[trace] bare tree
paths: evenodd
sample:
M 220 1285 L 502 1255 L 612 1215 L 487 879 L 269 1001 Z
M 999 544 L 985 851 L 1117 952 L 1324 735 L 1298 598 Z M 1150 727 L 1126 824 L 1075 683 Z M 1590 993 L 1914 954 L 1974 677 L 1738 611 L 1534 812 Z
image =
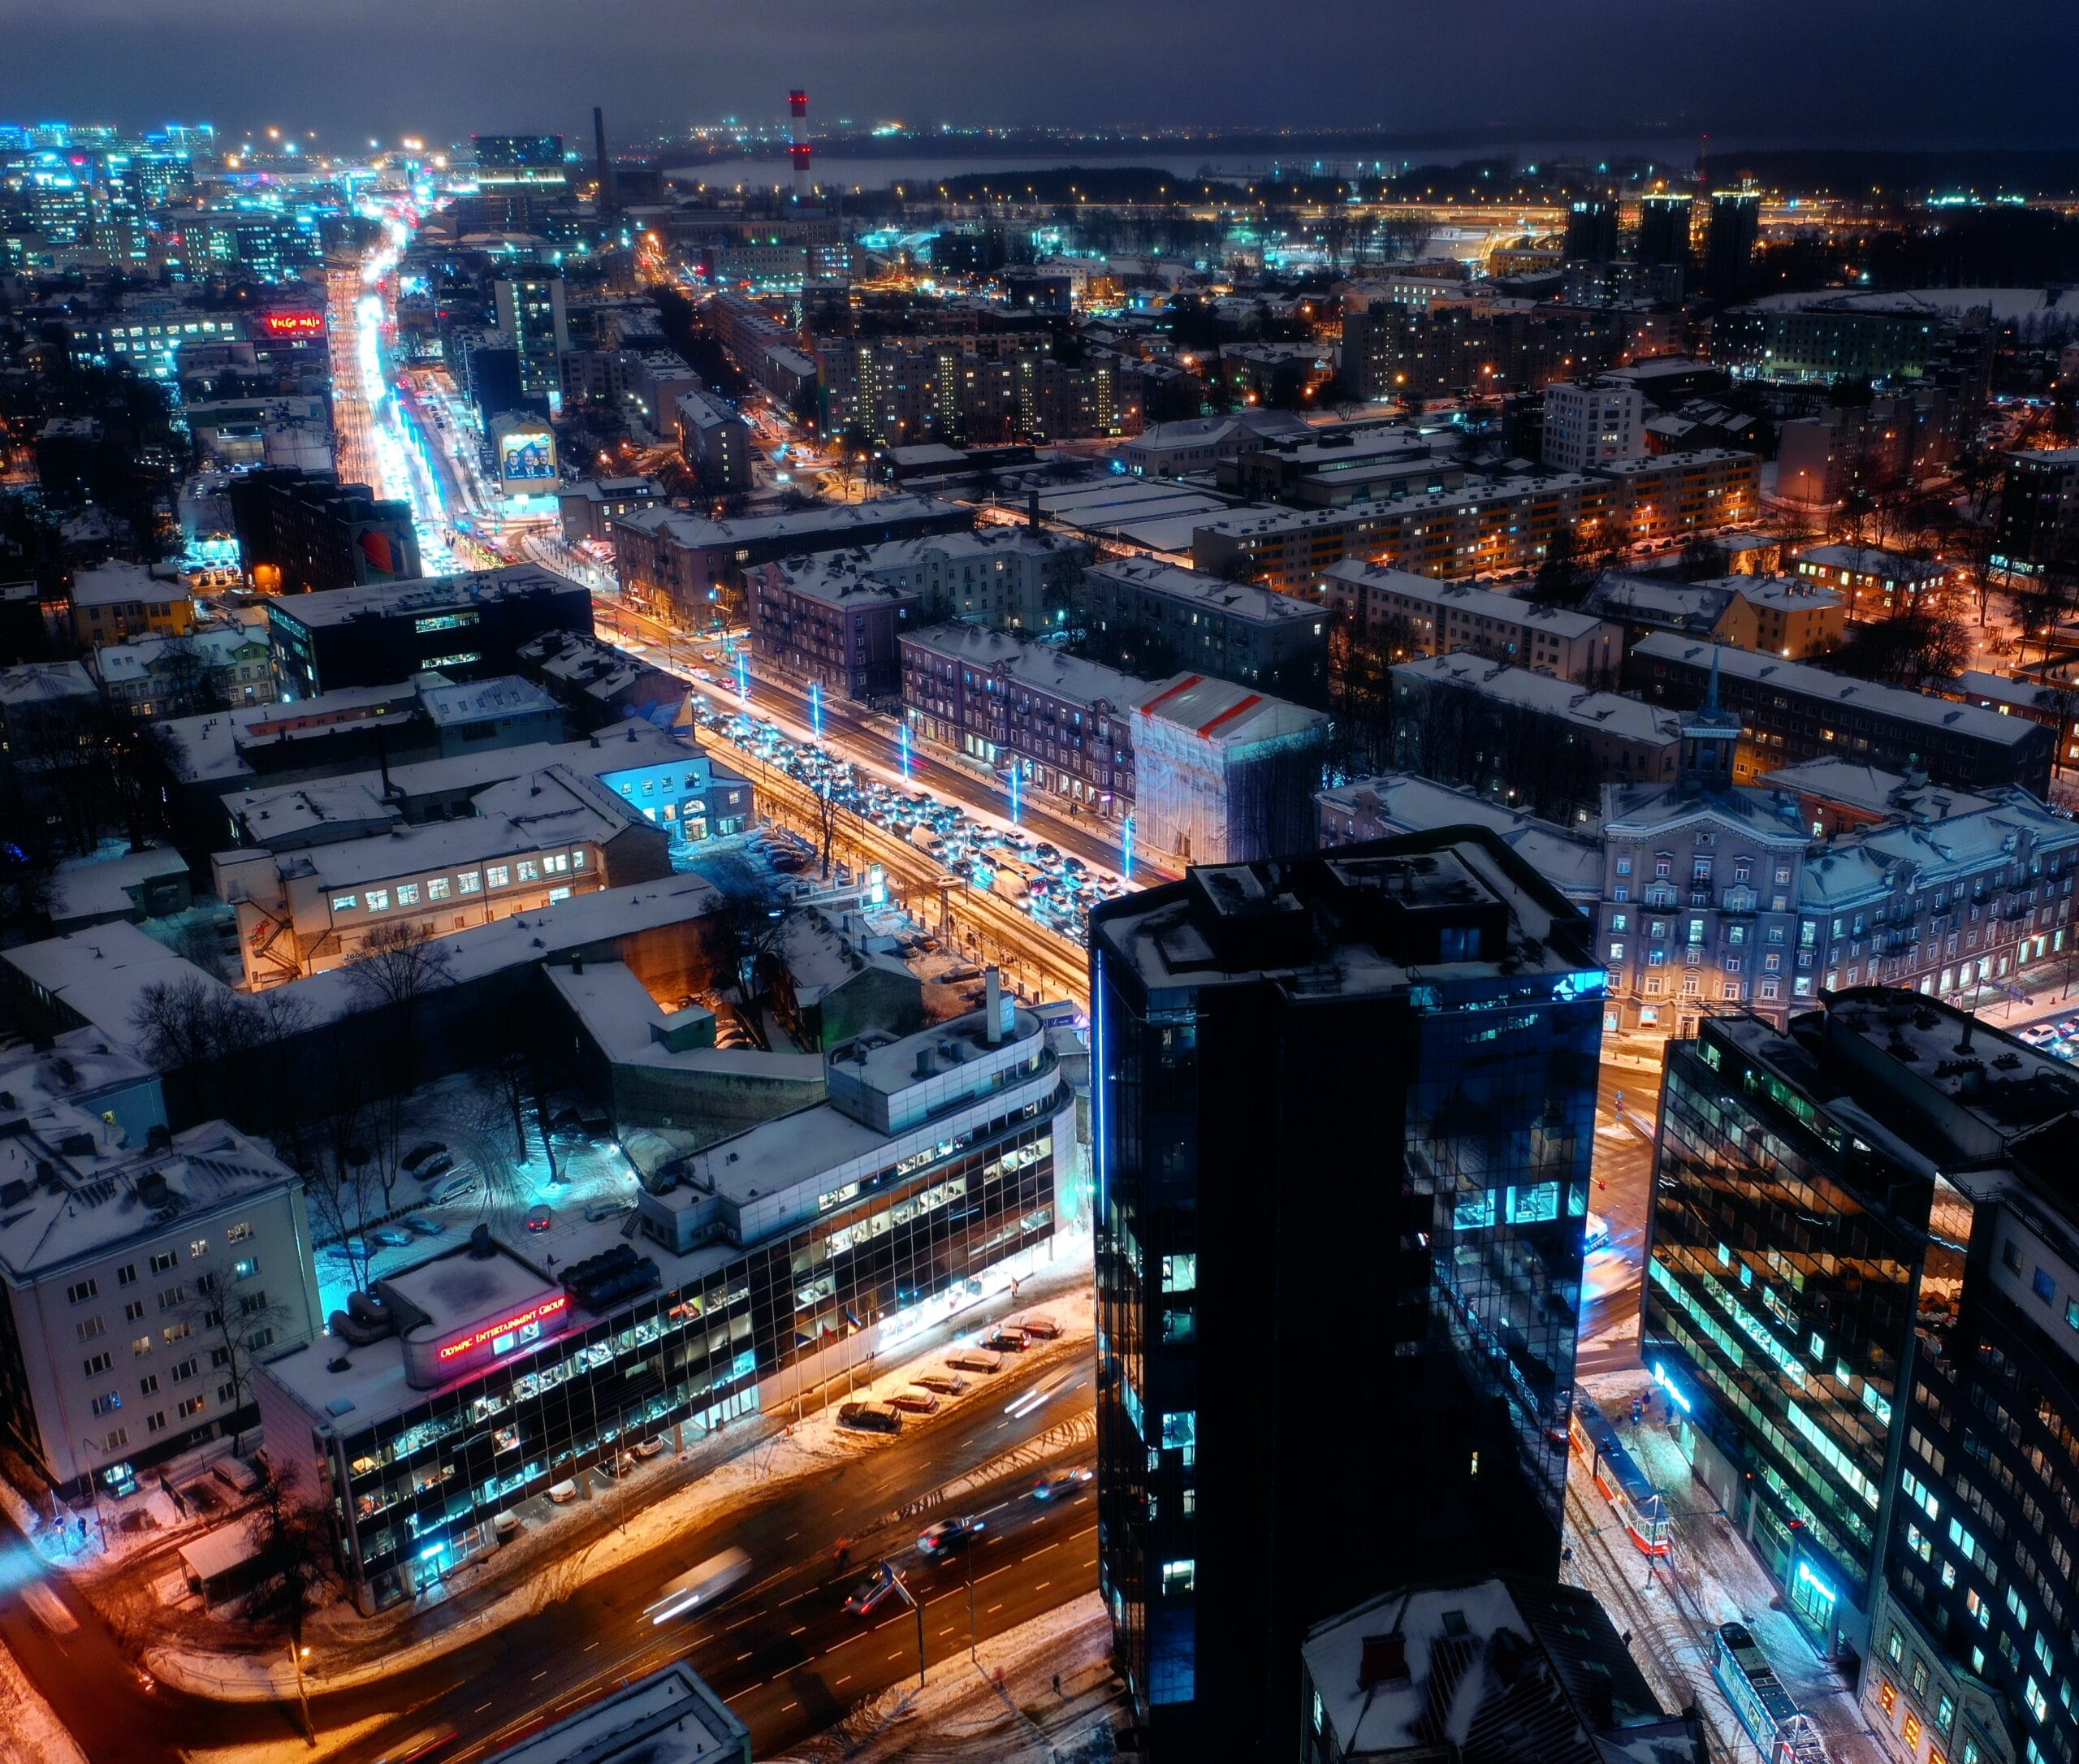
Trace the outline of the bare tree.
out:
M 292 1308 L 257 1283 L 262 1271 L 256 1268 L 245 1279 L 226 1282 L 214 1272 L 203 1278 L 180 1313 L 209 1351 L 211 1370 L 228 1383 L 231 1396 L 223 1407 L 233 1415 L 245 1407 L 253 1394 L 253 1373 L 259 1357 L 274 1346 L 282 1329 L 293 1321 Z
M 397 922 L 377 928 L 345 962 L 349 987 L 361 1005 L 357 1051 L 368 1072 L 366 1129 L 374 1144 L 377 1174 L 386 1208 L 394 1198 L 406 1098 L 416 1082 L 418 1068 L 417 1044 L 428 996 L 452 983 L 452 952 L 420 922 Z
M 253 1519 L 256 1530 L 255 1584 L 240 1609 L 248 1624 L 279 1640 L 285 1637 L 295 1664 L 300 1700 L 302 1636 L 328 1576 L 333 1544 L 331 1527 L 322 1512 L 298 1501 L 272 1472 L 261 1488 Z M 306 1699 L 303 1709 L 307 1739 L 315 1745 Z

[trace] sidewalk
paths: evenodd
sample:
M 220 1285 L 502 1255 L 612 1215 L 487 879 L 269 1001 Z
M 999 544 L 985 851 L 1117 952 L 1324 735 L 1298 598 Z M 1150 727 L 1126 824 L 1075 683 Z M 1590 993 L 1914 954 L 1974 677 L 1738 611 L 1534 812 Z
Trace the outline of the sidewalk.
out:
M 1056 1267 L 1024 1282 L 1017 1296 L 1000 1293 L 903 1346 L 902 1355 L 861 1368 L 849 1393 L 839 1387 L 820 1410 L 794 1422 L 781 1413 L 750 1417 L 672 1457 L 638 1468 L 626 1483 L 604 1483 L 596 1498 L 560 1508 L 549 1525 L 531 1525 L 517 1539 L 458 1568 L 428 1595 L 370 1619 L 339 1599 L 316 1613 L 306 1629 L 313 1662 L 305 1668 L 312 1695 L 360 1686 L 438 1658 L 501 1627 L 547 1608 L 583 1585 L 711 1521 L 720 1510 L 743 1513 L 785 1494 L 789 1485 L 844 1466 L 886 1443 L 884 1437 L 839 1429 L 836 1413 L 841 1402 L 885 1398 L 940 1362 L 948 1342 L 1011 1313 L 1044 1306 L 1064 1329 L 1061 1338 L 1025 1355 L 1026 1364 L 1047 1366 L 1088 1354 L 1095 1333 L 1088 1263 L 1072 1250 Z M 198 1696 L 231 1701 L 279 1701 L 296 1695 L 293 1672 L 283 1649 L 201 1645 L 199 1635 L 148 1647 L 145 1663 L 162 1680 Z M 247 1645 L 251 1636 L 223 1622 L 218 1626 Z M 151 1626 L 153 1611 L 125 1612 Z M 659 1488 L 661 1476 L 675 1470 L 676 1485 Z

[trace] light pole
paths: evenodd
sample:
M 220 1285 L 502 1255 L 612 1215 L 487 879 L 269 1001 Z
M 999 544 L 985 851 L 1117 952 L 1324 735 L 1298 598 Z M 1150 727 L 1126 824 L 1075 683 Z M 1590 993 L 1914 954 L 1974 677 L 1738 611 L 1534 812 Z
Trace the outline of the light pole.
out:
M 924 1688 L 926 1684 L 925 1636 L 922 1606 L 909 1592 L 904 1582 L 884 1559 L 880 1564 L 883 1578 L 910 1607 L 916 1615 L 919 1667 L 919 1688 Z
M 297 1691 L 307 1745 L 314 1749 L 317 1744 L 308 1698 L 306 1682 L 303 1666 L 303 1659 L 309 1651 L 308 1646 L 292 1638 L 289 1645 L 290 1658 L 295 1670 Z

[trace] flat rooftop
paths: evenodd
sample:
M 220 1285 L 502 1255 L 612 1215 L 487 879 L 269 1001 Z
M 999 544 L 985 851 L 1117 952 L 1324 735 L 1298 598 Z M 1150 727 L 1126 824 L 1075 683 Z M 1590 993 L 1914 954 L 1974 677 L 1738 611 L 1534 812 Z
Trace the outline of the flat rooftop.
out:
M 565 1719 L 489 1757 L 484 1764 L 721 1764 L 744 1758 L 749 1743 L 746 1727 L 686 1663 L 680 1661 L 632 1683 Z
M 1493 698 L 1634 741 L 1672 744 L 1679 740 L 1682 719 L 1679 714 L 1631 697 L 1590 690 L 1573 682 L 1461 651 L 1397 664 L 1393 673 L 1433 683 L 1459 686 Z
M 1440 580 L 1385 565 L 1346 557 L 1323 572 L 1323 582 L 1339 582 L 1353 588 L 1365 586 L 1402 595 L 1440 609 L 1456 608 L 1467 614 L 1546 629 L 1560 637 L 1575 638 L 1590 635 L 1604 622 L 1593 614 L 1539 604 L 1518 596 L 1463 582 Z
M 1311 603 L 1258 586 L 1231 582 L 1221 577 L 1178 565 L 1146 559 L 1117 559 L 1100 563 L 1087 573 L 1088 578 L 1109 580 L 1123 586 L 1234 617 L 1268 625 L 1324 617 L 1323 609 Z
M 589 590 L 560 574 L 531 565 L 514 565 L 484 571 L 395 582 L 351 586 L 273 599 L 268 603 L 274 619 L 311 629 L 329 628 L 355 620 L 439 614 L 521 594 L 586 594 Z

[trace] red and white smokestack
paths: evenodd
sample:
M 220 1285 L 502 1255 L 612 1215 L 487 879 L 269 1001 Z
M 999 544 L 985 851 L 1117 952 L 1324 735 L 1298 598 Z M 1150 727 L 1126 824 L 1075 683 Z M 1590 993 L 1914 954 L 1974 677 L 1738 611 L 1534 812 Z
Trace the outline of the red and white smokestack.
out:
M 808 201 L 812 192 L 810 168 L 813 149 L 807 134 L 807 95 L 804 90 L 796 89 L 789 93 L 790 119 L 789 146 L 794 197 L 797 201 Z

